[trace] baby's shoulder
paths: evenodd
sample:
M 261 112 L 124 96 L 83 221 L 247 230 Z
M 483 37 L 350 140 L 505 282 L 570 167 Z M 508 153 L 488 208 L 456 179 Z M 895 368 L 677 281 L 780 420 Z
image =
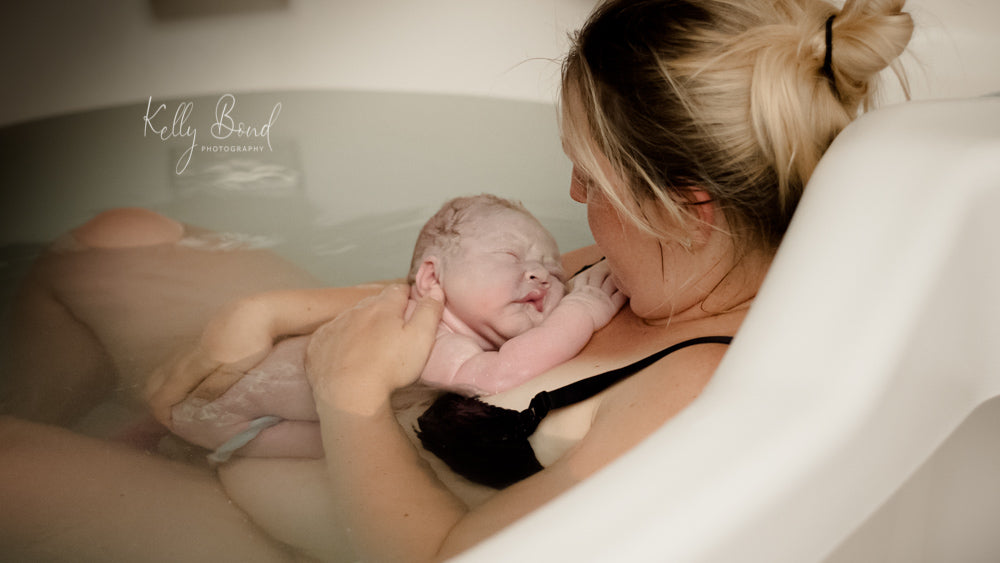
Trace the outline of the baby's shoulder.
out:
M 465 354 L 480 353 L 484 351 L 474 338 L 454 331 L 444 323 L 440 323 L 436 334 L 434 346 L 434 351 L 439 352 L 445 350 L 454 353 L 461 353 Z

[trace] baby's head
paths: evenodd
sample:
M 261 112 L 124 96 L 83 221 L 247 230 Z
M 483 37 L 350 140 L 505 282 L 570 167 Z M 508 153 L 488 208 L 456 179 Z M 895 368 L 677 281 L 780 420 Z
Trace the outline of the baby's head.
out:
M 541 323 L 562 297 L 565 290 L 558 246 L 549 232 L 519 203 L 491 195 L 484 195 L 456 198 L 446 203 L 425 225 L 418 236 L 408 277 L 416 295 L 424 295 L 438 288 L 444 293 L 446 306 L 445 323 L 456 322 L 497 346 L 507 340 Z

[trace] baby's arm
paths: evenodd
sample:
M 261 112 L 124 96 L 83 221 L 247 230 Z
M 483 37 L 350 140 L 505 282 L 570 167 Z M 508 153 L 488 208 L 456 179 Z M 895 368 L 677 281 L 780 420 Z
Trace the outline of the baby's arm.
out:
M 457 335 L 446 335 L 438 338 L 421 378 L 427 383 L 469 394 L 494 394 L 514 387 L 570 359 L 580 352 L 595 331 L 606 325 L 625 302 L 625 298 L 611 280 L 607 266 L 603 262 L 583 272 L 574 279 L 573 289 L 541 324 L 507 341 L 496 351 L 483 351 L 470 339 Z

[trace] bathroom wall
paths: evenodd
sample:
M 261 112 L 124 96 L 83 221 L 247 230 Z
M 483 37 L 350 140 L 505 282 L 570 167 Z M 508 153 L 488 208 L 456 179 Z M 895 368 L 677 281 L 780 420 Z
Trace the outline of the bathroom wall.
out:
M 583 22 L 596 0 L 380 0 L 376 2 L 328 0 L 38 0 L 31 2 L 6 2 L 0 9 L 0 75 L 5 85 L 0 92 L 0 125 L 48 115 L 124 103 L 205 93 L 332 88 L 442 92 L 545 101 L 553 101 L 558 77 L 558 58 L 564 52 L 568 33 Z M 913 43 L 913 56 L 907 60 L 917 98 L 975 95 L 1000 90 L 1000 4 L 994 0 L 912 0 L 907 4 L 921 27 Z
M 148 0 L 43 0 L 35 2 L 4 2 L 0 72 L 6 85 L 0 93 L 0 124 L 46 115 L 100 106 L 203 93 L 329 88 L 446 92 L 521 99 L 553 101 L 559 69 L 557 59 L 566 48 L 568 31 L 579 26 L 594 5 L 594 0 L 380 0 L 376 2 L 304 0 L 288 0 L 271 9 L 253 1 L 253 9 L 217 14 L 156 18 L 154 4 Z M 230 6 L 239 3 L 213 0 L 206 3 Z

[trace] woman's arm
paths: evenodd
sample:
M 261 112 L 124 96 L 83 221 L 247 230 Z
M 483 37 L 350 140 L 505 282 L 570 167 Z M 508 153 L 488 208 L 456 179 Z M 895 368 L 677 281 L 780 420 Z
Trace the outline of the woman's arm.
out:
M 280 290 L 261 293 L 243 300 L 243 306 L 256 311 L 272 337 L 307 334 L 312 332 L 317 327 L 357 304 L 362 299 L 378 294 L 385 287 L 384 283 L 355 286 L 298 290 Z
M 186 398 L 190 394 L 209 401 L 213 400 L 221 395 L 269 353 L 276 337 L 306 334 L 364 298 L 375 294 L 385 286 L 374 284 L 352 287 L 270 291 L 243 298 L 225 307 L 209 321 L 197 344 L 158 369 L 149 379 L 146 389 L 146 394 L 154 416 L 163 424 L 170 426 L 172 407 Z
M 589 434 L 558 462 L 531 477 L 504 490 L 472 512 L 449 492 L 422 462 L 393 417 L 388 399 L 391 388 L 416 380 L 431 348 L 437 320 L 429 303 L 420 324 L 404 323 L 401 316 L 406 304 L 406 291 L 391 290 L 370 304 L 345 314 L 314 333 L 306 363 L 319 411 L 330 480 L 337 503 L 343 503 L 358 548 L 365 559 L 384 561 L 432 561 L 447 558 L 467 549 L 564 492 L 637 443 L 696 396 L 714 368 L 715 359 L 706 362 L 702 355 L 683 351 L 664 361 L 670 372 L 685 375 L 665 379 L 654 369 L 641 373 L 612 390 L 603 399 Z M 378 354 L 382 347 L 391 353 Z

